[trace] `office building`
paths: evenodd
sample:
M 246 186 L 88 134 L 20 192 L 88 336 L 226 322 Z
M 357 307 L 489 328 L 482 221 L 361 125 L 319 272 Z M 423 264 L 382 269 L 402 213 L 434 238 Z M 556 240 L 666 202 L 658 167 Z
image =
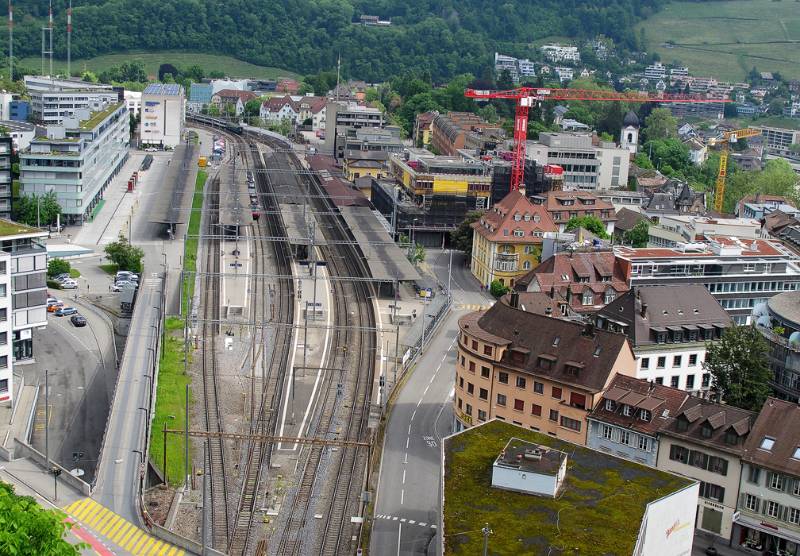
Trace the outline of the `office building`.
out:
M 557 228 L 547 212 L 541 205 L 533 205 L 525 195 L 519 191 L 514 191 L 482 215 L 480 219 L 473 223 L 473 242 L 471 254 L 471 272 L 486 288 L 497 279 L 501 284 L 513 287 L 516 279 L 525 274 L 538 265 L 544 234 L 548 232 L 555 232 Z
M 770 368 L 775 374 L 771 384 L 776 397 L 796 403 L 800 403 L 800 292 L 791 291 L 778 294 L 754 308 L 753 317 L 757 328 L 765 339 L 769 347 L 768 355 Z
M 586 443 L 586 417 L 599 401 L 615 374 L 635 375 L 635 358 L 625 335 L 595 329 L 592 323 L 584 324 L 527 311 L 517 291 L 503 297 L 488 310 L 467 314 L 459 319 L 455 393 L 453 399 L 456 431 L 496 418 L 579 444 Z
M 348 134 L 364 128 L 383 128 L 385 124 L 384 115 L 379 109 L 361 105 L 354 102 L 337 102 L 329 101 L 326 108 L 325 149 L 334 153 L 335 159 L 341 159 L 346 149 L 346 138 Z
M 610 142 L 605 142 L 595 146 L 591 134 L 543 132 L 539 134 L 539 141 L 527 141 L 526 157 L 536 161 L 540 165 L 557 165 L 564 169 L 564 189 L 602 190 L 627 187 L 630 162 L 630 151 L 626 148 L 621 148 Z
M 731 318 L 703 285 L 677 285 L 634 286 L 627 292 L 598 311 L 594 322 L 598 328 L 625 334 L 630 342 L 637 360 L 636 377 L 683 390 L 695 394 L 703 394 L 710 389 L 711 375 L 703 369 L 708 343 L 720 339 L 725 329 L 731 326 Z
M 128 108 L 128 112 L 135 117 L 139 117 L 141 109 L 142 92 L 125 90 L 124 93 L 124 99 Z
M 762 554 L 797 555 L 800 548 L 800 509 L 797 504 L 800 493 L 800 429 L 796 426 L 800 419 L 800 408 L 796 403 L 768 398 L 758 415 L 745 444 L 742 459 L 743 464 L 740 481 L 740 493 L 736 502 L 731 544 L 749 553 Z
M 753 308 L 778 293 L 800 289 L 800 265 L 796 256 L 777 241 L 761 239 L 749 240 L 719 236 L 715 236 L 702 243 L 685 245 L 680 248 L 647 248 L 615 247 L 615 253 L 622 260 L 630 285 L 703 284 L 728 313 L 736 324 L 751 324 Z
M 119 94 L 109 85 L 103 85 L 91 83 L 76 79 L 62 79 L 38 76 L 24 76 L 24 82 L 31 99 L 31 117 L 42 124 L 60 124 L 64 118 L 75 115 L 78 110 L 88 110 L 92 112 L 103 110 L 107 105 L 121 101 Z
M 0 127 L 6 128 L 11 139 L 14 151 L 19 152 L 24 150 L 29 146 L 30 142 L 36 134 L 45 135 L 44 129 L 32 123 L 12 120 L 0 121 Z
M 616 375 L 604 393 L 600 402 L 589 415 L 588 422 L 587 447 L 652 467 L 656 466 L 659 447 L 659 439 L 658 432 L 670 416 L 675 415 L 688 397 L 687 392 L 649 381 L 622 375 Z
M 783 155 L 792 154 L 790 146 L 800 144 L 800 130 L 796 130 L 762 126 L 754 126 L 753 128 L 761 131 L 761 136 L 767 151 L 774 154 L 779 154 Z
M 31 110 L 31 106 L 29 101 L 17 100 L 12 100 L 9 109 L 9 119 L 15 121 L 19 121 L 23 122 L 28 120 Z
M 62 209 L 62 222 L 66 224 L 81 224 L 91 215 L 112 179 L 120 170 L 128 155 L 130 131 L 129 114 L 125 102 L 119 102 L 93 114 L 82 108 L 73 116 L 65 118 L 60 126 L 48 126 L 45 136 L 34 138 L 26 151 L 20 153 L 20 191 L 21 195 L 44 194 L 53 190 Z
M 650 225 L 648 247 L 660 247 L 673 248 L 685 243 L 692 243 L 703 240 L 705 236 L 727 236 L 745 239 L 756 239 L 761 237 L 761 224 L 758 220 L 751 218 L 715 218 L 697 215 L 681 214 L 663 214 L 660 218 L 658 224 Z
M 716 404 L 699 398 L 689 397 L 677 413 L 670 417 L 660 430 L 657 468 L 700 481 L 696 527 L 725 539 L 730 539 L 738 499 L 742 457 L 745 452 L 745 446 L 750 440 L 756 415 L 752 412 L 727 405 Z
M 214 90 L 212 83 L 206 82 L 197 83 L 193 82 L 190 86 L 189 97 L 187 103 L 187 111 L 198 113 L 210 104 Z
M 183 129 L 185 122 L 185 97 L 183 87 L 177 84 L 151 84 L 146 87 L 142 95 L 142 113 L 140 131 L 140 140 L 143 145 L 162 147 L 175 147 L 181 142 Z

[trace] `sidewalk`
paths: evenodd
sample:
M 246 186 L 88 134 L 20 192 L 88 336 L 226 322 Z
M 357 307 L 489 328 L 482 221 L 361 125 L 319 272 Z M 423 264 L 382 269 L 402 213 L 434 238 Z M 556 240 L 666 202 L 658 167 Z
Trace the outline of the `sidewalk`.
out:
M 740 556 L 743 554 L 751 554 L 739 550 L 728 545 L 728 541 L 705 532 L 696 529 L 695 533 L 692 554 L 694 556 L 704 556 L 706 548 L 713 545 L 719 556 Z

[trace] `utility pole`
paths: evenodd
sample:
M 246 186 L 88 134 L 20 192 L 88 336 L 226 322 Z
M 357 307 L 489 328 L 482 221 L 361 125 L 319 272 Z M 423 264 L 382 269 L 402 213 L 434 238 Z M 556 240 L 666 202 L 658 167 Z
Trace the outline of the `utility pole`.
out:
M 70 0 L 69 5 L 67 12 L 67 79 L 71 78 L 71 45 L 72 23 L 72 0 Z
M 49 447 L 49 369 L 45 369 L 45 447 L 46 465 L 50 468 Z
M 206 525 L 207 515 L 207 476 L 210 471 L 210 465 L 207 465 L 208 440 L 204 443 L 203 460 L 203 469 L 202 494 L 202 519 L 201 526 L 202 530 L 201 537 L 201 556 L 205 556 L 207 553 L 206 547 L 207 529 Z
M 489 526 L 488 522 L 481 530 L 482 534 L 484 538 L 483 547 L 483 556 L 488 556 L 488 540 L 489 536 L 493 533 Z
M 451 290 L 452 265 L 453 251 L 451 248 L 449 252 L 448 275 L 447 290 L 448 299 L 452 299 Z
M 184 442 L 185 472 L 186 489 L 188 490 L 190 485 L 189 464 L 189 384 L 186 384 L 185 389 L 185 438 Z
M 12 5 L 11 0 L 9 0 L 8 7 L 8 16 L 9 38 L 9 81 L 13 83 L 13 9 Z

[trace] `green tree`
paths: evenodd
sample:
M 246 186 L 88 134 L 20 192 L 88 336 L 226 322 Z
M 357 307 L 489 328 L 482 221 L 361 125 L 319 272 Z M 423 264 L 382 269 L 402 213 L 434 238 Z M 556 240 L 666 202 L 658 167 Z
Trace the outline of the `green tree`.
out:
M 798 177 L 786 160 L 780 159 L 775 159 L 767 162 L 763 170 L 746 172 L 736 171 L 731 174 L 730 169 L 727 177 L 723 205 L 723 212 L 732 213 L 737 202 L 745 196 L 759 192 L 766 194 L 784 196 L 796 204 L 800 200 L 800 196 L 797 192 Z
M 634 157 L 634 162 L 639 168 L 644 169 L 653 169 L 655 168 L 651 161 L 646 153 L 640 152 Z
M 47 276 L 52 277 L 57 276 L 61 274 L 67 274 L 71 271 L 71 266 L 69 262 L 61 258 L 52 258 L 48 261 Z
M 143 261 L 144 253 L 142 249 L 131 245 L 125 237 L 120 235 L 117 241 L 107 244 L 105 248 L 105 252 L 111 261 L 117 265 L 119 270 L 126 270 L 136 272 L 141 272 L 143 268 Z
M 89 547 L 83 543 L 72 545 L 63 538 L 71 525 L 62 513 L 56 510 L 45 510 L 32 497 L 16 495 L 12 486 L 0 481 L 0 554 L 20 556 L 36 556 L 45 554 L 51 556 L 71 556 L 80 554 L 81 550 Z
M 490 292 L 493 297 L 497 298 L 501 297 L 510 291 L 510 288 L 501 283 L 499 280 L 493 280 L 490 285 Z
M 483 212 L 479 211 L 471 211 L 466 214 L 465 218 L 456 229 L 450 232 L 451 245 L 457 250 L 464 252 L 467 257 L 471 257 L 471 253 L 473 242 L 473 236 L 474 232 L 472 224 L 482 217 Z
M 248 118 L 258 117 L 260 114 L 260 110 L 263 99 L 257 98 L 248 101 L 245 105 L 244 110 L 244 116 Z
M 646 247 L 649 239 L 649 230 L 650 224 L 648 220 L 644 219 L 638 222 L 633 228 L 624 234 L 624 242 L 636 248 Z
M 35 194 L 17 197 L 12 204 L 12 219 L 30 226 L 38 226 L 37 222 L 44 226 L 55 224 L 58 215 L 62 212 L 56 196 L 55 192 L 51 191 L 41 196 Z
M 664 174 L 670 176 L 676 173 L 684 175 L 692 165 L 688 147 L 679 140 L 674 138 L 666 138 L 668 139 L 650 140 L 644 146 L 644 152 L 651 153 L 650 158 L 651 162 Z
M 736 326 L 726 329 L 719 341 L 707 344 L 707 355 L 702 367 L 712 375 L 712 390 L 720 399 L 733 406 L 758 412 L 771 391 L 769 382 L 773 377 L 767 358 L 768 345 L 758 330 L 753 326 Z
M 603 223 L 597 216 L 587 215 L 586 216 L 574 217 L 568 221 L 565 227 L 565 231 L 570 231 L 574 229 L 581 228 L 586 229 L 600 238 L 605 239 L 609 238 Z
M 677 121 L 668 108 L 655 108 L 645 119 L 645 125 L 643 131 L 643 135 L 646 141 L 661 140 L 677 137 Z

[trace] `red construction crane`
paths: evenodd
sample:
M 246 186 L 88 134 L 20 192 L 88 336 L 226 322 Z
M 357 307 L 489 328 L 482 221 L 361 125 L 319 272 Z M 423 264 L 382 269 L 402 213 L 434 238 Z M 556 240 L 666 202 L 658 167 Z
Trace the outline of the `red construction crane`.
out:
M 464 92 L 466 97 L 482 100 L 497 99 L 510 99 L 516 101 L 516 111 L 514 129 L 514 147 L 512 163 L 511 191 L 519 190 L 523 182 L 529 108 L 535 104 L 546 100 L 632 102 L 636 103 L 649 102 L 678 103 L 711 103 L 730 102 L 726 99 L 708 98 L 697 95 L 631 92 L 619 92 L 603 90 L 569 89 L 523 87 L 502 91 L 495 91 L 468 89 Z

